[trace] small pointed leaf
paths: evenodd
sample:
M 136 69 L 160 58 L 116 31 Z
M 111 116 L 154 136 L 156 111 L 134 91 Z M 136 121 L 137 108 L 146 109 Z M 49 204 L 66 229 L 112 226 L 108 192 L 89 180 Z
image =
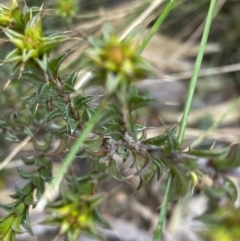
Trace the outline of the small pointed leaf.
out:
M 48 64 L 50 69 L 51 69 L 54 74 L 57 75 L 58 73 L 59 68 L 61 64 L 66 58 L 68 54 L 69 53 L 63 53 L 61 54 L 56 56 L 50 59 L 49 64 Z
M 48 122 L 58 117 L 62 116 L 62 111 L 60 109 L 56 109 L 54 110 L 49 114 L 47 118 L 47 122 Z

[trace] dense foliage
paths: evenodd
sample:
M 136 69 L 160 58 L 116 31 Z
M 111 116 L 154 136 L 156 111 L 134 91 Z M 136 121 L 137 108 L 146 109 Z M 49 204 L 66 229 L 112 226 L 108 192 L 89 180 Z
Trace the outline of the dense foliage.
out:
M 237 145 L 221 150 L 192 150 L 182 152 L 176 137 L 178 125 L 173 126 L 160 135 L 153 138 L 147 138 L 147 127 L 136 122 L 138 108 L 149 106 L 155 100 L 138 93 L 135 83 L 143 77 L 154 75 L 153 68 L 137 53 L 140 43 L 129 37 L 123 40 L 106 25 L 100 38 L 88 37 L 88 47 L 78 59 L 79 65 L 68 75 L 61 74 L 61 67 L 68 55 L 67 51 L 55 56 L 53 51 L 64 42 L 73 40 L 63 34 L 55 34 L 45 35 L 42 29 L 43 9 L 38 7 L 19 6 L 17 0 L 11 0 L 9 7 L 0 4 L 0 24 L 5 40 L 13 44 L 14 48 L 5 58 L 4 64 L 11 63 L 12 72 L 11 81 L 7 82 L 1 98 L 1 106 L 7 107 L 0 116 L 0 135 L 6 142 L 19 143 L 29 136 L 34 148 L 34 157 L 28 158 L 22 157 L 23 163 L 32 169 L 27 171 L 24 166 L 18 169 L 19 176 L 27 181 L 23 187 L 16 185 L 15 193 L 11 195 L 14 201 L 9 204 L 1 204 L 1 208 L 6 211 L 6 215 L 0 218 L 0 239 L 7 241 L 16 240 L 16 235 L 26 232 L 32 233 L 29 217 L 30 207 L 35 207 L 46 193 L 46 184 L 54 181 L 53 163 L 58 162 L 63 166 L 69 153 L 73 153 L 75 159 L 68 164 L 81 166 L 81 160 L 86 159 L 92 164 L 90 170 L 81 175 L 67 167 L 63 178 L 59 177 L 62 184 L 58 200 L 48 204 L 49 217 L 45 220 L 45 224 L 59 225 L 59 233 L 72 241 L 77 239 L 82 232 L 100 240 L 104 238 L 96 227 L 96 223 L 107 228 L 111 228 L 99 211 L 98 206 L 105 196 L 98 192 L 98 186 L 110 175 L 119 181 L 125 181 L 132 177 L 125 175 L 116 159 L 120 157 L 124 163 L 131 155 L 133 162 L 131 167 L 134 171 L 133 176 L 139 176 L 139 189 L 144 185 L 156 174 L 159 179 L 164 171 L 172 172 L 174 177 L 171 189 L 171 199 L 178 199 L 200 183 L 204 175 L 210 175 L 213 181 L 210 186 L 202 184 L 202 188 L 209 201 L 209 207 L 206 212 L 200 219 L 207 223 L 211 220 L 211 225 L 217 224 L 221 218 L 222 229 L 227 229 L 229 225 L 233 228 L 227 240 L 240 236 L 234 228 L 238 223 L 231 214 L 226 214 L 223 208 L 228 207 L 234 214 L 234 203 L 237 197 L 236 188 L 228 175 L 235 175 L 240 164 L 238 153 L 231 151 Z M 79 71 L 86 69 L 92 73 L 79 91 L 74 88 L 78 79 Z M 60 16 L 71 17 L 76 9 L 72 7 L 68 9 L 61 5 L 64 1 L 56 1 L 57 12 Z M 101 86 L 105 92 L 104 96 L 100 101 L 98 96 L 84 94 L 88 86 Z M 219 225 L 213 228 L 217 233 L 206 233 L 207 240 L 218 240 Z M 72 148 L 79 138 L 83 138 L 76 153 Z

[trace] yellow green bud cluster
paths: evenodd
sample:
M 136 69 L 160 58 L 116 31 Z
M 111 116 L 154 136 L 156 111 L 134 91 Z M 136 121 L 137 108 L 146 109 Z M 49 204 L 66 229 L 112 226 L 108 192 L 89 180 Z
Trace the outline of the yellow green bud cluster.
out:
M 44 223 L 49 224 L 60 225 L 60 235 L 67 235 L 68 239 L 73 241 L 78 240 L 79 235 L 83 232 L 96 236 L 100 235 L 96 227 L 96 222 L 98 222 L 96 212 L 96 208 L 102 200 L 102 195 L 97 195 L 93 196 L 89 195 L 82 195 L 84 196 L 79 195 L 71 194 L 71 198 L 67 198 L 51 205 L 50 204 L 49 211 L 53 214 L 46 219 Z
M 10 3 L 10 7 L 7 7 L 2 4 L 0 4 L 0 27 L 6 28 L 7 27 L 15 29 L 22 29 L 23 27 L 23 21 L 22 16 L 17 0 L 11 0 Z
M 54 8 L 55 10 L 55 14 L 64 18 L 70 18 L 76 15 L 76 14 L 78 10 L 77 1 L 75 0 L 63 0 L 65 1 L 59 0 L 55 0 Z
M 217 241 L 227 241 L 240 240 L 240 234 L 239 230 L 240 220 L 240 209 L 235 207 L 233 208 L 227 205 L 219 209 L 208 219 L 205 217 L 204 221 L 209 224 L 209 229 L 207 229 L 203 235 L 206 239 L 206 240 Z
M 62 42 L 67 40 L 68 38 L 64 36 L 58 35 L 53 35 L 46 37 L 43 36 L 42 29 L 42 22 L 41 16 L 39 11 L 35 16 L 31 17 L 24 28 L 22 34 L 12 29 L 8 28 L 3 29 L 4 34 L 6 35 L 10 42 L 14 44 L 16 47 L 5 59 L 6 62 L 25 63 L 32 58 L 37 64 L 39 64 L 42 69 L 45 70 L 47 69 L 47 64 L 43 57 L 44 55 L 46 56 L 55 47 Z
M 150 65 L 140 56 L 137 53 L 138 44 L 129 39 L 123 40 L 121 41 L 119 37 L 113 34 L 110 34 L 102 40 L 100 39 L 90 39 L 91 48 L 86 51 L 89 65 L 92 67 L 92 71 L 97 74 L 105 76 L 110 73 L 121 76 L 121 77 L 134 78 L 143 76 L 150 71 Z
M 19 204 L 14 207 L 12 213 L 10 213 L 6 216 L 0 218 L 0 240 L 7 240 L 5 241 L 12 240 L 16 240 L 16 234 L 20 234 L 24 233 L 24 231 L 23 229 L 22 231 L 21 224 L 26 217 L 24 213 L 26 210 L 26 205 L 22 202 L 19 203 Z

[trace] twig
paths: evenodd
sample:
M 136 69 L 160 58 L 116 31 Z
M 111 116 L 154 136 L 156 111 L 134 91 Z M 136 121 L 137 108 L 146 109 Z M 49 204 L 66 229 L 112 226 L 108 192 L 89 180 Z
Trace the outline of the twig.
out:
M 132 30 L 143 22 L 157 7 L 165 1 L 163 0 L 157 0 L 153 1 L 151 5 L 134 21 L 124 32 L 121 36 L 120 38 L 121 40 L 125 38 Z
M 19 152 L 32 138 L 31 136 L 27 136 L 20 144 L 19 142 L 19 146 L 18 144 L 14 149 L 3 161 L 3 162 L 0 163 L 0 170 L 1 170 L 16 156 Z
M 199 75 L 197 76 L 201 77 L 205 76 L 216 75 L 226 73 L 235 72 L 240 70 L 240 63 L 236 63 L 236 64 L 229 65 L 212 68 L 203 69 L 199 71 Z M 178 73 L 170 76 L 174 79 L 178 80 L 189 79 L 191 77 L 192 73 L 192 71 L 185 71 L 187 72 Z

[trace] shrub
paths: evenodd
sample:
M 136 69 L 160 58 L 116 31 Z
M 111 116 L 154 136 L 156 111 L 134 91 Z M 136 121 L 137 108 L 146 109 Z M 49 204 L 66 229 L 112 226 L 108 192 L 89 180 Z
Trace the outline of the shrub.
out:
M 108 228 L 108 224 L 99 211 L 99 205 L 104 198 L 103 194 L 98 193 L 98 187 L 109 175 L 119 181 L 129 180 L 120 169 L 116 161 L 118 155 L 124 162 L 131 155 L 133 159 L 132 167 L 135 171 L 134 176 L 139 176 L 139 189 L 149 181 L 156 172 L 158 180 L 164 171 L 169 171 L 172 180 L 167 188 L 166 202 L 170 197 L 179 199 L 197 185 L 205 174 L 212 175 L 214 185 L 202 187 L 209 200 L 209 209 L 213 216 L 202 215 L 202 220 L 215 222 L 214 215 L 220 214 L 225 228 L 238 222 L 221 210 L 226 206 L 234 209 L 233 204 L 237 197 L 236 187 L 228 177 L 240 164 L 237 153 L 229 154 L 230 147 L 222 150 L 190 150 L 186 152 L 181 152 L 181 138 L 175 134 L 179 131 L 178 124 L 174 125 L 161 134 L 153 138 L 147 138 L 146 132 L 148 127 L 137 123 L 136 112 L 140 107 L 149 106 L 154 100 L 138 93 L 135 83 L 140 79 L 154 74 L 153 69 L 139 54 L 142 44 L 129 37 L 121 40 L 119 36 L 107 27 L 103 29 L 102 37 L 88 39 L 89 45 L 79 59 L 81 64 L 69 74 L 62 74 L 61 66 L 68 56 L 68 51 L 54 56 L 53 50 L 64 42 L 73 40 L 63 34 L 44 35 L 42 28 L 43 8 L 23 6 L 19 6 L 16 0 L 10 0 L 10 8 L 0 4 L 0 26 L 5 37 L 15 48 L 5 57 L 4 64 L 11 63 L 12 69 L 11 83 L 6 84 L 2 99 L 3 103 L 8 103 L 9 109 L 1 113 L 0 125 L 1 135 L 6 141 L 16 143 L 28 139 L 34 146 L 34 156 L 30 158 L 22 157 L 23 165 L 32 167 L 30 172 L 23 168 L 18 169 L 19 176 L 27 181 L 23 188 L 16 185 L 15 192 L 11 197 L 15 200 L 9 204 L 1 204 L 1 208 L 8 213 L 0 219 L 0 240 L 16 240 L 16 235 L 25 232 L 32 233 L 29 217 L 29 207 L 45 207 L 48 196 L 55 188 L 60 188 L 59 200 L 47 203 L 49 215 L 44 223 L 60 226 L 59 234 L 64 235 L 71 241 L 76 240 L 82 232 L 99 239 L 105 239 L 96 227 L 96 223 Z M 79 176 L 69 169 L 69 165 L 80 165 L 83 158 L 92 159 L 90 171 Z M 99 103 L 93 102 L 97 96 L 84 94 L 84 88 L 95 85 L 102 86 L 105 92 L 103 100 Z M 81 92 L 74 90 L 79 71 L 85 69 L 92 72 Z M 64 7 L 57 5 L 58 15 L 70 17 L 75 13 L 73 8 L 64 14 Z M 161 235 L 162 224 L 165 220 L 164 211 L 160 216 L 155 238 Z M 60 161 L 60 170 L 53 174 L 53 163 Z M 168 5 L 164 13 L 166 17 L 172 6 Z M 226 200 L 223 207 L 220 201 L 223 195 Z M 236 237 L 235 230 L 231 234 Z M 216 236 L 220 229 L 216 229 Z

